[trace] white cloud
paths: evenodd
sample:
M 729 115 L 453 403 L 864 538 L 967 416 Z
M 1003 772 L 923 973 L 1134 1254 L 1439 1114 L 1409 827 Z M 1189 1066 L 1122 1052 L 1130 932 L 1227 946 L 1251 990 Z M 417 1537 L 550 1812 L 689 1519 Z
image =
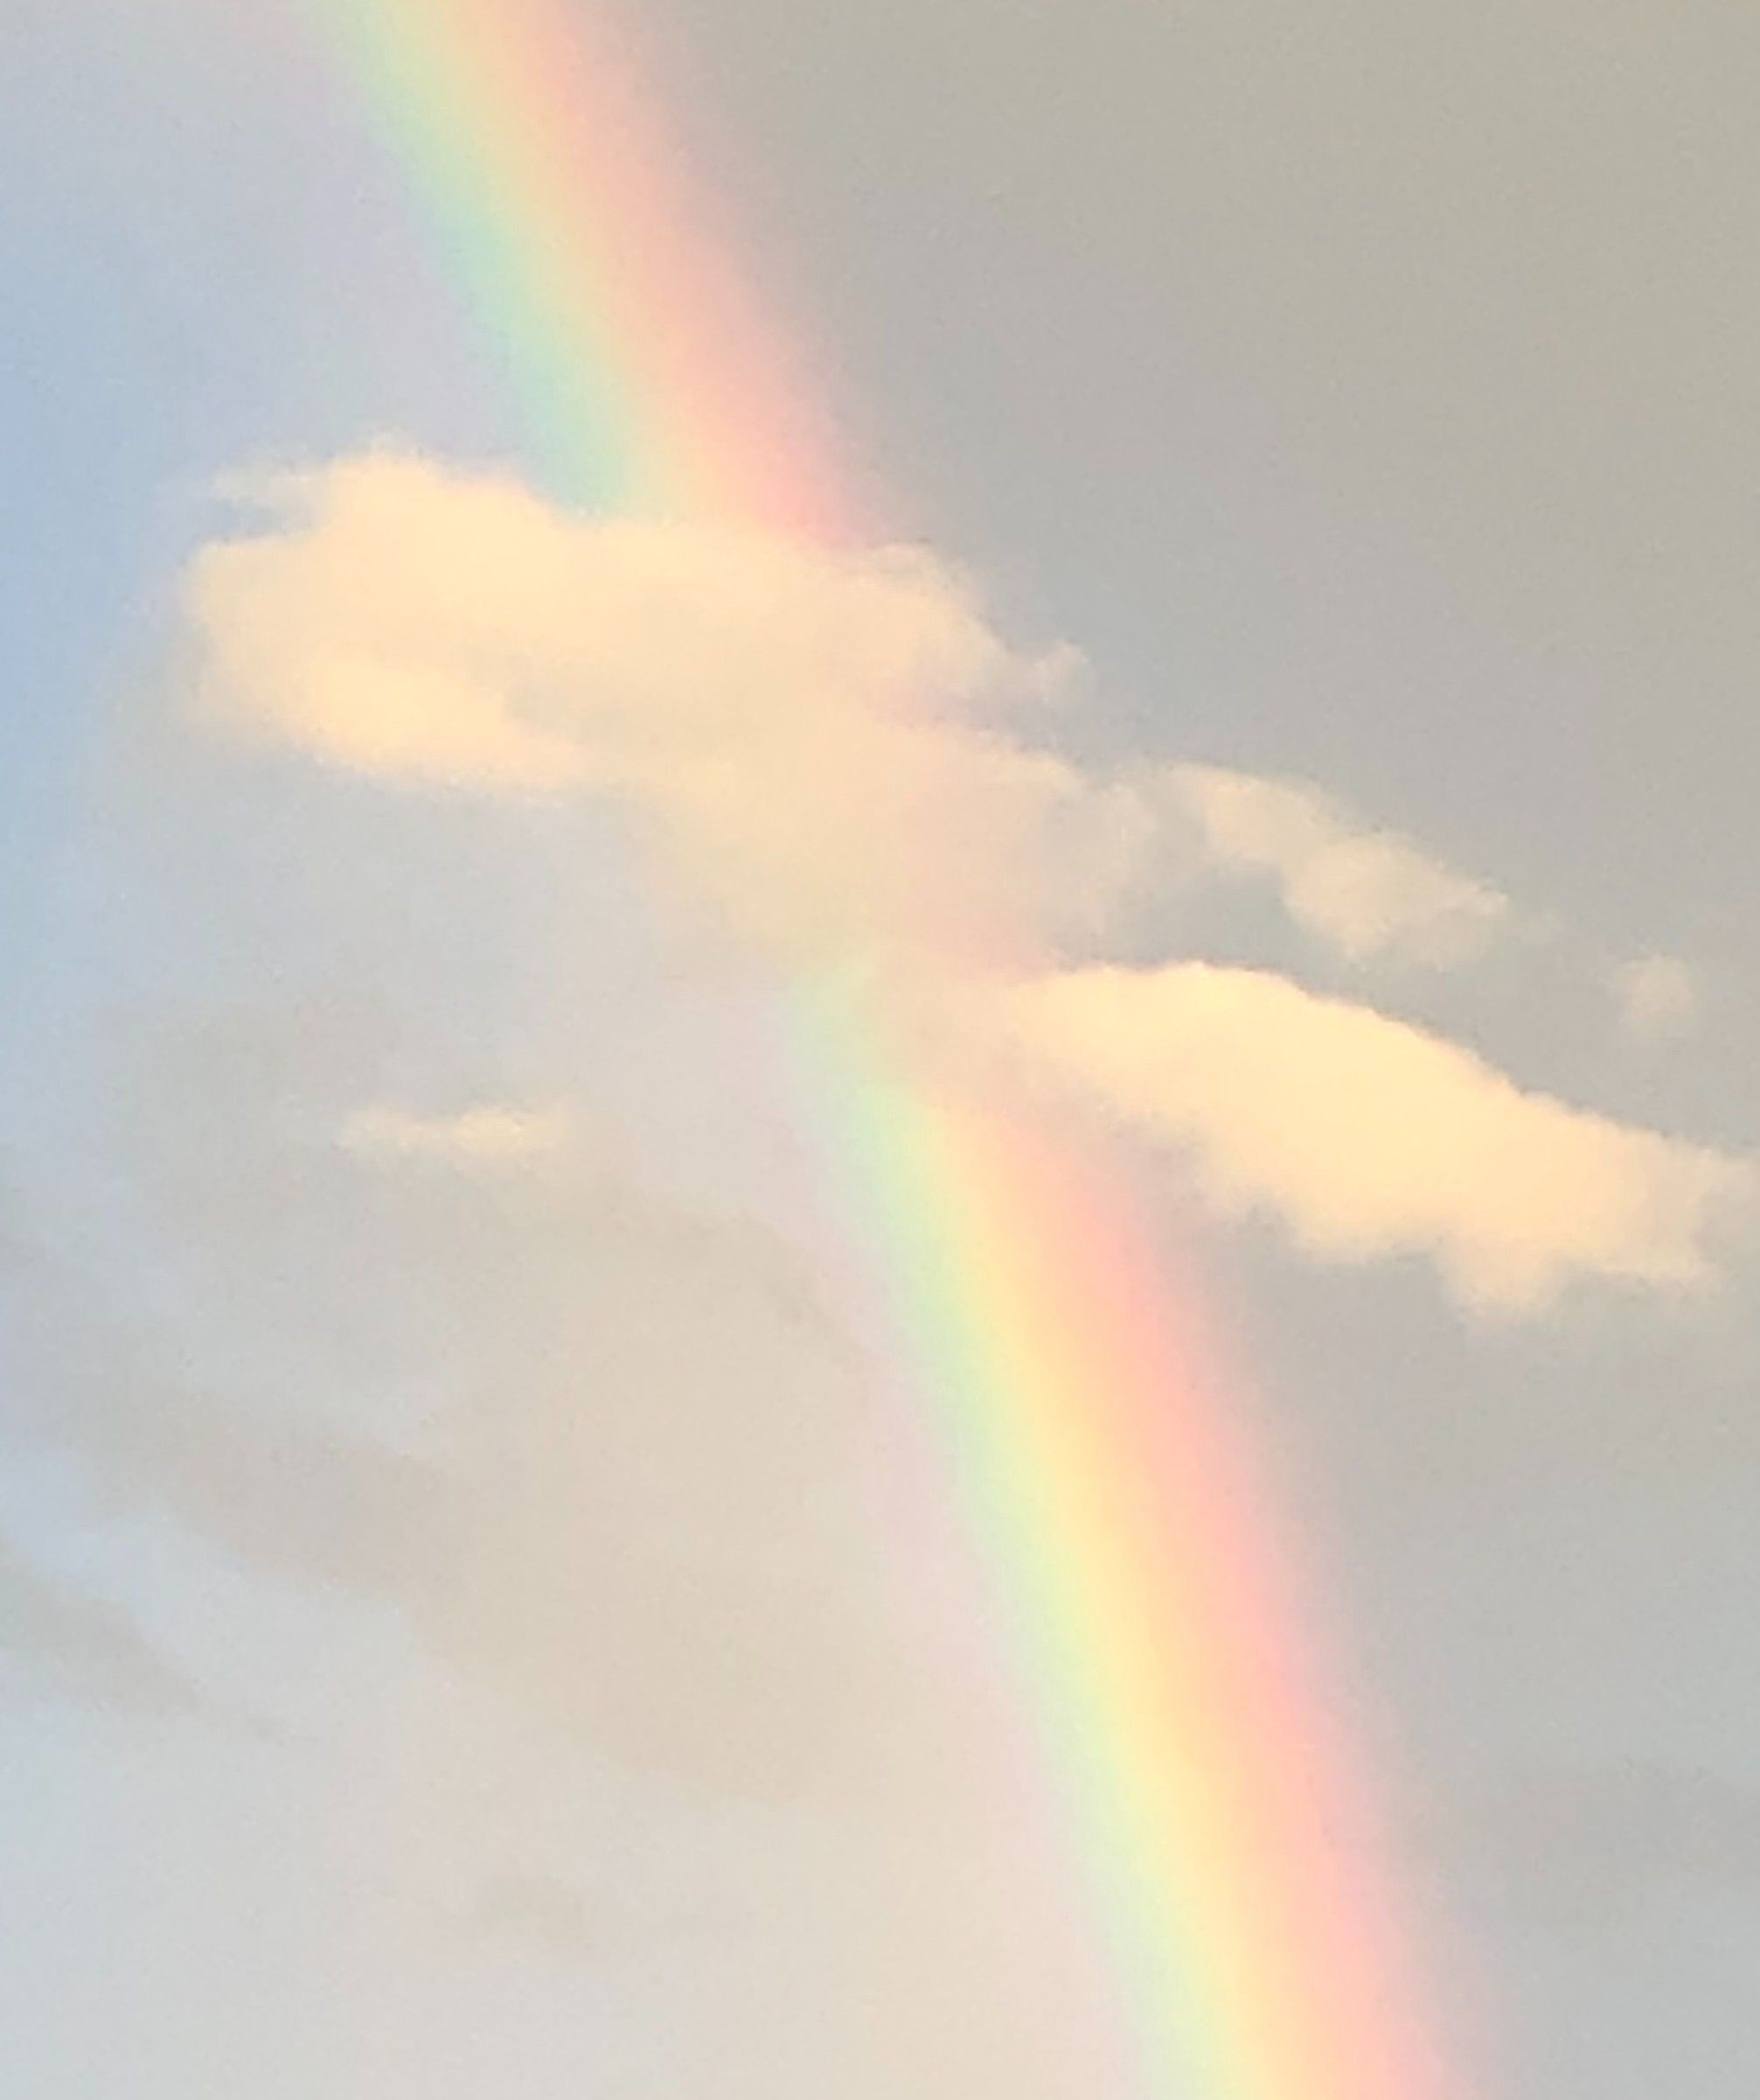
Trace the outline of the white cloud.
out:
M 458 476 L 412 459 L 372 456 L 273 484 L 267 527 L 205 549 L 188 577 L 186 603 L 203 649 L 201 703 L 209 718 L 381 777 L 526 795 L 587 789 L 628 801 L 651 819 L 676 866 L 747 932 L 793 953 L 903 944 L 990 952 L 1031 930 L 1091 918 L 1116 880 L 1135 804 L 1002 732 L 1005 715 L 1054 691 L 1068 659 L 1012 652 L 990 629 L 964 579 L 915 548 L 839 553 L 727 530 L 586 520 L 556 511 L 511 482 Z
M 1575 1275 L 1676 1290 L 1705 1281 L 1713 1217 L 1750 1179 L 1735 1163 L 1524 1091 L 1470 1053 L 1365 1008 L 1318 998 L 1276 977 L 1185 963 L 1141 973 L 1059 967 L 1095 955 L 1110 914 L 1186 826 L 1213 866 L 1271 876 L 1297 921 L 1347 956 L 1458 963 L 1478 952 L 1513 916 L 1499 893 L 1447 869 L 1398 833 L 1369 831 L 1311 787 L 1192 765 L 1119 782 L 1089 774 L 1014 727 L 1056 690 L 1068 659 L 1013 650 L 990 627 L 967 581 L 918 549 L 835 551 L 718 529 L 590 520 L 558 511 L 510 481 L 457 475 L 414 459 L 370 455 L 271 485 L 266 519 L 199 555 L 187 581 L 206 719 L 388 781 L 512 796 L 579 792 L 621 801 L 644 825 L 658 869 L 741 935 L 792 967 L 882 963 L 888 995 L 908 994 L 919 1053 L 936 1057 L 971 985 L 1007 981 L 1005 1032 L 1144 1128 L 1189 1149 L 1208 1194 L 1225 1208 L 1270 1207 L 1318 1255 L 1430 1255 L 1469 1303 L 1517 1310 L 1542 1304 Z M 513 1165 L 559 1142 L 552 1123 L 501 1108 L 438 1123 L 379 1108 L 350 1127 L 356 1149 L 482 1166 Z M 1680 1005 L 1680 980 L 1652 963 L 1627 986 L 1629 1008 L 1653 1027 Z
M 1311 1254 L 1346 1262 L 1413 1251 L 1432 1255 L 1463 1301 L 1489 1311 L 1528 1311 L 1578 1276 L 1680 1290 L 1704 1285 L 1713 1273 L 1708 1241 L 1723 1210 L 1754 1193 L 1750 1171 L 1722 1157 L 1527 1092 L 1467 1051 L 1367 1008 L 1317 996 L 1272 974 L 1185 963 L 1147 972 L 1095 969 L 1048 977 L 999 995 L 1007 1025 L 1028 1053 L 1093 1099 L 1191 1156 L 1205 1193 L 1225 1211 L 1275 1213 Z
M 1511 916 L 1508 900 L 1491 887 L 1450 870 L 1399 832 L 1369 828 L 1312 785 L 1189 763 L 1171 768 L 1165 777 L 1175 800 L 1199 828 L 1206 856 L 1216 867 L 1265 873 L 1275 880 L 1289 914 L 1305 929 L 1358 963 L 1385 955 L 1443 967 L 1469 961 L 1482 952 Z
M 902 947 L 990 959 L 1000 951 L 1086 949 L 1127 884 L 1195 824 L 1211 866 L 1270 873 L 1297 922 L 1356 960 L 1387 953 L 1446 964 L 1478 953 L 1508 913 L 1497 892 L 1446 869 L 1399 834 L 1366 829 L 1314 788 L 1194 765 L 1117 782 L 1085 771 L 1013 733 L 1011 722 L 1057 690 L 1071 653 L 1025 654 L 995 634 L 966 579 L 919 548 L 839 552 L 721 529 L 582 519 L 555 510 L 512 482 L 453 474 L 416 459 L 375 455 L 268 484 L 265 522 L 203 553 L 188 578 L 187 606 L 203 647 L 202 700 L 209 717 L 376 776 L 505 795 L 591 790 L 631 802 L 655 822 L 670 855 L 745 931 L 795 954 Z

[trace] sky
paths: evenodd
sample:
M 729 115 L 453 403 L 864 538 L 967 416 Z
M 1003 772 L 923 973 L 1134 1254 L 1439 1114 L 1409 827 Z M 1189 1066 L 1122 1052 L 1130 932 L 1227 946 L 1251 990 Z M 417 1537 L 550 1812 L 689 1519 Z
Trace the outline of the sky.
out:
M 12 1837 L 0 1891 L 0 2066 L 40 2100 L 446 2097 L 1147 2096 L 971 1575 L 827 1239 L 810 1132 L 777 1045 L 779 990 L 829 970 L 907 1020 L 914 1052 L 1116 1151 L 1197 1279 L 1289 1521 L 1457 2079 L 1482 2100 L 1738 2100 L 1760 2072 L 1747 1985 L 1760 1951 L 1756 1151 L 1755 595 L 1760 308 L 1747 257 L 1760 23 L 1714 0 L 1534 0 L 1413 11 L 1386 0 L 645 2 L 638 23 L 658 94 L 845 435 L 873 542 L 834 549 L 572 513 L 314 17 L 294 0 L 0 0 L 0 443 L 6 689 L 0 757 L 0 1796 Z

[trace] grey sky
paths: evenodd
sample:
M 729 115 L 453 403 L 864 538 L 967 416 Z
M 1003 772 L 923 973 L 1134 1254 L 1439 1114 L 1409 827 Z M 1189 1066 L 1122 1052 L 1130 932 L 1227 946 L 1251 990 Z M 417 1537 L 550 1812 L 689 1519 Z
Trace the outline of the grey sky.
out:
M 12 1193 L 0 1286 L 0 1746 L 21 1862 L 3 1894 L 0 2074 L 44 2100 L 164 2100 L 209 2083 L 259 2100 L 880 2094 L 1134 2097 L 1082 1911 L 1035 1813 L 956 1548 L 937 1531 L 815 1236 L 814 1195 L 750 974 L 643 887 L 625 831 L 600 813 L 435 803 L 205 741 L 179 716 L 188 657 L 172 597 L 222 470 L 343 454 L 389 432 L 442 459 L 515 455 L 500 386 L 295 8 L 0 0 L 0 267 L 10 295 L 0 402 L 8 684 L 0 824 L 9 1007 L 0 1107 Z M 1282 971 L 1464 1041 L 1527 1086 L 1743 1158 L 1760 1134 L 1756 760 L 1760 19 L 1714 0 L 1531 0 L 1416 10 L 1388 0 L 645 1 L 660 66 L 872 472 L 876 518 L 974 569 L 1009 636 L 1077 644 L 1091 669 L 1054 737 L 1092 768 L 1193 761 L 1307 781 L 1509 899 L 1524 930 L 1465 969 L 1354 963 L 1291 923 L 1266 885 L 1150 898 L 1130 941 Z M 1760 1947 L 1756 1251 L 1686 1307 L 1584 1287 L 1528 1323 L 1464 1319 L 1423 1261 L 1316 1267 L 1272 1225 L 1193 1226 L 1348 1646 L 1353 1717 L 1371 1749 L 1463 2069 L 1483 2100 L 1748 2100 L 1760 2068 L 1750 1985 Z M 560 1149 L 528 1173 L 349 1151 L 348 1118 L 389 1103 L 440 1122 L 483 1101 L 571 1104 Z M 1617 972 L 1653 954 L 1692 972 L 1694 1025 L 1646 1037 L 1622 1026 Z

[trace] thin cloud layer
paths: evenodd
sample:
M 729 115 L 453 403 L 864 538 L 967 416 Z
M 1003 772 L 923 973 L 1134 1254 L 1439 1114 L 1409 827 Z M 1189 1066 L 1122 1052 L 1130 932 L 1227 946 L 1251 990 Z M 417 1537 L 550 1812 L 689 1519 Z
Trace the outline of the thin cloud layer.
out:
M 1196 827 L 1209 866 L 1270 876 L 1296 921 L 1353 961 L 1395 956 L 1440 965 L 1470 959 L 1512 920 L 1507 900 L 1302 785 L 1192 765 L 1123 780 L 1084 769 L 1033 739 L 1069 657 L 1019 652 L 994 634 L 967 581 L 920 550 L 834 551 L 727 532 L 574 518 L 506 480 L 461 477 L 415 459 L 372 455 L 270 484 L 265 520 L 198 556 L 186 582 L 205 719 L 392 783 L 504 796 L 588 795 L 618 803 L 646 834 L 666 880 L 788 967 L 879 966 L 893 991 L 931 990 L 926 1011 L 986 1030 L 1194 1160 L 1201 1188 L 1225 1211 L 1270 1210 L 1311 1255 L 1358 1260 L 1415 1251 L 1433 1257 L 1464 1304 L 1506 1311 L 1534 1310 L 1576 1276 L 1676 1291 L 1709 1280 L 1714 1226 L 1751 1181 L 1737 1163 L 1524 1090 L 1476 1056 L 1403 1023 L 1263 973 L 1185 963 L 1135 970 L 1091 966 L 1132 888 Z M 498 1111 L 443 1126 L 393 1105 L 364 1109 L 347 1134 L 357 1151 L 487 1165 L 534 1157 L 551 1134 Z
M 1012 1028 L 1030 1053 L 1091 1098 L 1191 1155 L 1205 1193 L 1227 1212 L 1270 1211 L 1312 1255 L 1349 1262 L 1415 1251 L 1433 1255 L 1457 1294 L 1470 1306 L 1502 1312 L 1531 1311 L 1576 1274 L 1674 1290 L 1704 1286 L 1712 1275 L 1707 1242 L 1721 1213 L 1752 1190 L 1749 1172 L 1719 1157 L 1523 1090 L 1468 1051 L 1366 1007 L 1318 996 L 1270 973 L 1192 963 L 1143 973 L 1102 969 L 1055 975 L 1002 995 Z
M 117 1605 L 39 1574 L 0 1541 L 0 1652 L 21 1667 L 31 1682 L 48 1693 L 115 1709 L 172 1713 L 194 1712 L 206 1704 L 198 1687 L 155 1646 L 132 1618 Z
M 771 2095 L 995 2090 L 1068 2100 L 1110 2062 L 1110 2008 L 1073 1941 L 1060 1839 L 1017 1764 L 1019 1724 L 980 1667 L 987 1609 L 883 1450 L 899 1435 L 886 1394 L 784 1268 L 788 1248 L 759 1221 L 697 1213 L 596 1166 L 589 1142 L 574 1143 L 553 1168 L 496 1181 L 314 1144 L 339 1074 L 289 1078 L 317 1065 L 310 1016 L 291 1012 L 287 1060 L 263 1058 L 261 1029 L 224 1028 L 198 1087 L 136 1101 L 146 1149 L 122 1158 L 191 1287 L 179 1317 L 131 1304 L 138 1265 L 102 1276 L 88 1243 L 0 1264 L 0 1435 L 52 1450 L 126 1529 L 192 1535 L 200 1581 L 153 1584 L 151 1622 L 198 1657 L 221 1716 L 247 1692 L 275 1717 L 274 1794 L 246 1793 L 247 1831 L 311 1772 L 329 1839 L 245 1850 L 240 1915 L 277 1916 L 284 1853 L 303 1919 L 314 1895 L 421 1954 L 476 2035 L 481 1978 L 518 1980 L 513 2007 L 526 2035 L 534 1978 L 577 2006 L 582 1985 L 667 2045 L 646 2091 L 713 2091 L 720 2064 L 752 2061 Z M 17 1593 L 0 1553 L 0 1672 L 139 1707 L 175 1695 L 111 1621 Z M 377 1362 L 431 1397 L 429 1426 L 385 1444 L 375 1434 Z M 225 1384 L 205 1382 L 217 1307 L 252 1344 Z M 561 2091 L 601 2090 L 597 2069 L 563 2065 Z M 301 1346 L 326 1332 L 344 1338 L 330 1372 Z M 453 2059 L 442 2047 L 411 2091 L 443 2088 Z M 346 1998 L 361 1944 L 346 1935 L 336 1988 Z M 213 1811 L 197 1790 L 186 1826 L 205 1831 Z M 261 1294 L 266 1277 L 288 1286 L 281 1318 Z M 1053 2008 L 1023 2035 L 1021 2003 Z M 549 2076 L 557 2029 L 538 2028 Z M 363 1044 L 356 1081 L 380 1067 Z
M 537 1725 L 637 1769 L 744 1797 L 872 1785 L 936 1718 L 909 1689 L 922 1659 L 887 1617 L 859 1471 L 859 1372 L 759 1226 L 699 1218 L 573 1162 L 573 1172 L 509 1177 L 488 1202 L 471 1176 L 390 1172 L 339 1149 L 316 1153 L 285 1134 L 263 1155 L 269 1102 L 247 1068 L 154 1134 L 194 1165 L 205 1122 L 231 1138 L 212 1167 L 231 1199 L 186 1236 L 195 1271 L 282 1362 L 308 1329 L 345 1333 L 363 1417 L 373 1359 L 435 1396 L 435 1424 L 399 1450 L 355 1423 L 323 1421 L 300 1378 L 293 1400 L 194 1382 L 180 1332 L 114 1308 L 94 1277 L 40 1251 L 0 1272 L 0 1437 L 65 1457 L 117 1512 L 158 1512 L 246 1566 L 293 1584 L 395 1605 L 425 1648 L 467 1681 L 490 1687 Z M 0 1541 L 0 1646 L 96 1696 L 170 1699 L 171 1678 L 108 1606 L 33 1582 Z M 273 1270 L 298 1279 L 279 1320 L 256 1292 Z M 170 1190 L 143 1174 L 143 1193 L 168 1217 Z

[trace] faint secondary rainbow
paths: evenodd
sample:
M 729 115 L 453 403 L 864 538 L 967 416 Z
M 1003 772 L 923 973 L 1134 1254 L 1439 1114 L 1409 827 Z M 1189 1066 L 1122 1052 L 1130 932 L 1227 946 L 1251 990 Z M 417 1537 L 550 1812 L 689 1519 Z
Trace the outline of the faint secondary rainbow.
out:
M 883 1043 L 880 1019 L 818 991 L 802 992 L 794 1033 L 803 1085 L 843 1188 L 842 1213 L 866 1249 L 890 1360 L 930 1420 L 938 1452 L 983 1559 L 1015 1668 L 1027 1689 L 1149 2066 L 1146 2090 L 1195 2100 L 1435 2100 L 1444 2090 L 1385 1888 L 1375 1878 L 1365 1802 L 1315 1677 L 1314 1639 L 1294 1609 L 1271 1508 L 1249 1450 L 1122 1174 L 1035 1116 L 984 1109 L 912 1081 Z M 588 0 L 312 0 L 430 226 L 444 267 L 506 371 L 544 476 L 584 507 L 843 539 L 856 518 L 827 429 L 785 339 L 746 286 L 623 52 Z

